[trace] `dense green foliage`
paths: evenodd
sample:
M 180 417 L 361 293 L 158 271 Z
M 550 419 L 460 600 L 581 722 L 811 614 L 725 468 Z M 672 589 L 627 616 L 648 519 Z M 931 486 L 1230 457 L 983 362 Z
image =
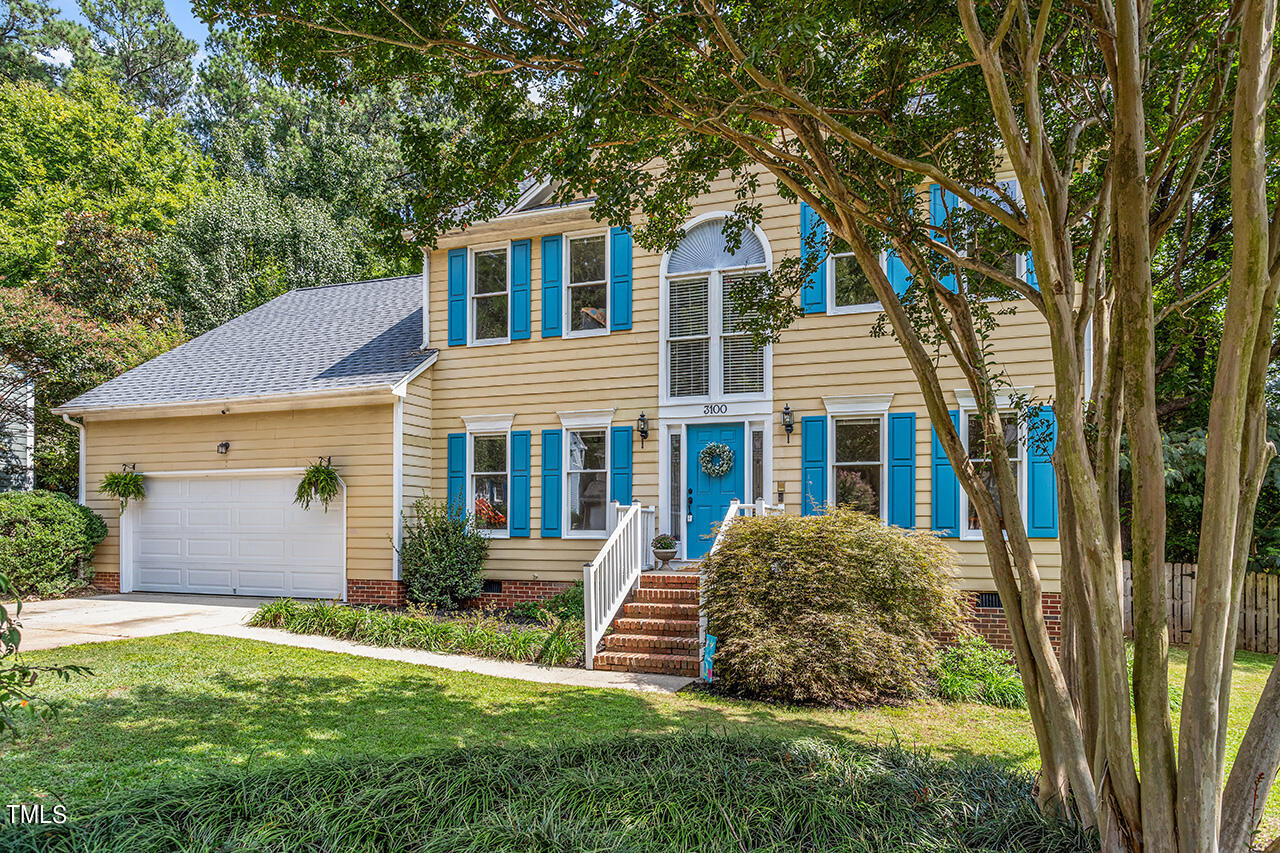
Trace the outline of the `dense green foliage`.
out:
M 126 851 L 140 853 L 173 849 L 171 839 L 182 838 L 184 850 L 392 850 L 443 851 L 620 850 L 641 852 L 756 850 L 810 850 L 885 853 L 892 851 L 1039 853 L 1087 853 L 1095 848 L 1089 833 L 1038 813 L 1030 777 L 987 763 L 956 765 L 900 748 L 849 747 L 819 740 L 786 741 L 702 735 L 623 736 L 596 743 L 439 751 L 403 758 L 294 761 L 274 768 L 224 771 L 196 781 L 123 793 L 63 826 L 23 829 L 0 843 L 1 851 Z
M 130 500 L 138 501 L 145 499 L 145 486 L 142 474 L 132 470 L 123 470 L 118 472 L 108 472 L 98 487 L 98 491 L 119 499 L 121 510 L 126 508 Z
M 199 45 L 183 35 L 167 14 L 163 0 L 78 0 L 79 7 L 87 22 L 87 36 L 72 45 L 76 67 L 93 69 L 105 74 L 142 106 L 174 113 L 186 95 L 193 75 L 191 63 Z
M 31 492 L 0 492 L 0 573 L 6 574 L 13 590 L 19 595 L 56 596 L 85 583 L 92 572 L 91 560 L 95 546 L 105 538 L 107 531 L 104 521 L 95 513 L 60 494 L 39 490 Z
M 703 605 L 708 621 L 708 631 L 718 637 L 715 659 L 716 677 L 728 690 L 784 701 L 851 704 L 888 696 L 908 697 L 924 693 L 938 647 L 937 635 L 958 633 L 964 611 L 951 582 L 955 554 L 932 535 L 888 527 L 876 518 L 845 508 L 832 506 L 826 514 L 810 516 L 774 515 L 739 519 L 730 526 L 716 552 L 704 561 Z
M 480 595 L 484 568 L 488 553 L 489 540 L 477 530 L 473 519 L 468 515 L 450 510 L 444 502 L 433 502 L 424 498 L 416 501 L 403 521 L 402 541 L 399 549 L 401 577 L 410 601 L 430 606 L 453 608 Z
M 1027 703 L 1021 679 L 1011 654 L 993 647 L 979 636 L 968 636 L 960 639 L 940 652 L 934 672 L 939 696 L 948 702 L 973 702 L 1002 707 L 1025 708 Z
M 323 601 L 301 604 L 292 599 L 281 599 L 261 606 L 250 620 L 249 625 L 278 628 L 301 634 L 317 634 L 369 645 L 419 649 L 433 652 L 465 654 L 557 666 L 580 664 L 583 658 L 584 628 L 580 616 L 577 621 L 548 618 L 547 624 L 533 627 L 513 625 L 479 611 L 446 620 L 437 620 L 433 610 L 419 608 L 405 613 L 350 607 Z
M 33 687 L 41 677 L 53 676 L 66 681 L 73 675 L 88 675 L 91 671 L 79 665 L 34 665 L 18 658 L 21 636 L 18 620 L 22 606 L 17 592 L 4 572 L 0 567 L 0 740 L 12 740 L 19 732 L 19 720 L 46 722 L 58 713 L 60 704 L 37 695 Z
M 511 614 L 527 618 L 541 618 L 544 613 L 562 620 L 583 620 L 585 611 L 584 592 L 584 584 L 580 581 L 567 588 L 541 601 L 526 601 L 517 603 L 511 610 Z

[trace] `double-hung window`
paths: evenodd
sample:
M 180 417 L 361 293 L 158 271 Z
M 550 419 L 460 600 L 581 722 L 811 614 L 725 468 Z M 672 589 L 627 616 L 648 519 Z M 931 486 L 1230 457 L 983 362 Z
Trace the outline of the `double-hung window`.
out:
M 477 343 L 504 341 L 509 340 L 510 276 L 508 249 L 504 247 L 474 251 L 474 277 L 471 297 L 474 321 L 472 340 Z
M 764 350 L 756 344 L 746 324 L 750 317 L 739 311 L 733 294 L 744 282 L 744 276 L 723 277 L 721 305 L 723 317 L 721 331 L 722 373 L 722 393 L 727 394 L 758 394 L 764 391 Z
M 565 491 L 570 534 L 603 535 L 607 531 L 606 512 L 608 501 L 608 451 L 607 430 L 597 429 L 567 429 L 565 470 L 567 481 Z
M 1024 448 L 1016 412 L 1001 412 L 1002 443 L 994 447 L 987 441 L 983 428 L 983 420 L 981 414 L 970 412 L 963 415 L 964 437 L 970 460 L 995 502 L 998 513 L 1003 517 L 1003 511 L 995 477 L 993 462 L 996 452 L 1005 454 L 1013 470 L 1020 498 L 1025 494 L 1025 475 Z M 964 502 L 964 533 L 975 538 L 981 536 L 981 523 L 975 508 L 962 491 L 961 495 Z
M 884 482 L 883 419 L 877 416 L 850 418 L 838 417 L 834 419 L 834 444 L 832 482 L 834 503 L 882 518 L 884 508 L 883 491 Z
M 840 238 L 835 238 L 831 251 L 828 275 L 831 297 L 832 313 L 851 311 L 879 309 L 880 304 L 868 278 L 865 274 L 848 244 Z M 883 270 L 887 261 L 887 253 L 881 253 L 880 262 Z
M 474 434 L 470 435 L 471 445 L 471 506 L 477 528 L 491 534 L 506 534 L 509 530 L 509 474 L 510 468 L 509 433 L 494 434 Z
M 701 397 L 710 394 L 710 352 L 709 279 L 705 277 L 672 280 L 668 287 L 669 355 L 669 392 L 671 397 Z
M 567 314 L 565 329 L 568 336 L 598 334 L 608 331 L 608 271 L 607 238 L 604 233 L 586 236 L 569 238 L 566 259 L 565 285 L 567 292 L 564 301 Z

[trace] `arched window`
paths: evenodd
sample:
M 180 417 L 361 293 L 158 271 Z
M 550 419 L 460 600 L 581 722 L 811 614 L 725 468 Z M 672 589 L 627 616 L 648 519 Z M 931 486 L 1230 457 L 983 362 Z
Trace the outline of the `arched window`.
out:
M 666 396 L 671 399 L 693 400 L 763 394 L 765 390 L 765 351 L 755 346 L 736 309 L 731 293 L 746 279 L 768 270 L 769 254 L 761 237 L 751 229 L 744 230 L 740 245 L 731 251 L 723 232 L 724 217 L 717 217 L 694 224 L 667 258 L 665 319 L 667 379 Z

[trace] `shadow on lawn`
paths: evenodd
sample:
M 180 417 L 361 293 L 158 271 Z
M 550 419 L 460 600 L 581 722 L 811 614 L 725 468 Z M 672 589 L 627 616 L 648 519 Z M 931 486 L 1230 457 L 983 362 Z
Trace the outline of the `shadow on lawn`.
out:
M 717 733 L 748 730 L 781 737 L 876 740 L 851 714 L 822 714 L 798 719 L 795 711 L 723 698 L 676 700 L 630 691 L 543 685 L 335 655 L 309 662 L 313 672 L 275 674 L 303 661 L 301 650 L 292 650 L 260 671 L 235 670 L 220 660 L 210 672 L 193 663 L 189 676 L 141 680 L 130 687 L 104 683 L 102 693 L 68 702 L 50 737 L 31 737 L 0 756 L 0 767 L 16 771 L 0 788 L 0 795 L 17 802 L 47 793 L 72 803 L 90 801 L 113 789 L 190 776 L 227 764 L 261 767 L 302 756 L 405 755 L 441 747 L 505 744 L 566 744 L 630 732 L 653 733 L 679 729 Z M 938 758 L 994 757 L 1014 764 L 1026 756 L 994 755 L 977 739 L 969 746 L 930 747 Z

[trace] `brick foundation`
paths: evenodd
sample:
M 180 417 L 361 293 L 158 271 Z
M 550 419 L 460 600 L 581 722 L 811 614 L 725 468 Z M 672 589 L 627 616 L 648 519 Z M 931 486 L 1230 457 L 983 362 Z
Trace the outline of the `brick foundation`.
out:
M 394 607 L 403 607 L 406 603 L 404 584 L 397 580 L 377 580 L 348 578 L 347 583 L 347 604 L 374 605 Z
M 978 607 L 979 592 L 969 592 L 972 609 L 969 625 L 992 645 L 1004 649 L 1012 650 L 1012 641 L 1003 607 Z M 1059 646 L 1061 634 L 1062 599 L 1060 593 L 1042 593 L 1042 605 L 1050 638 L 1055 648 Z
M 118 572 L 111 572 L 95 571 L 90 583 L 91 587 L 95 590 L 102 593 L 119 593 L 120 589 L 120 577 Z
M 545 600 L 572 586 L 570 582 L 527 580 L 503 580 L 486 582 L 490 584 L 495 583 L 500 585 L 500 592 L 484 592 L 476 599 L 469 604 L 487 609 L 507 609 L 521 602 Z

